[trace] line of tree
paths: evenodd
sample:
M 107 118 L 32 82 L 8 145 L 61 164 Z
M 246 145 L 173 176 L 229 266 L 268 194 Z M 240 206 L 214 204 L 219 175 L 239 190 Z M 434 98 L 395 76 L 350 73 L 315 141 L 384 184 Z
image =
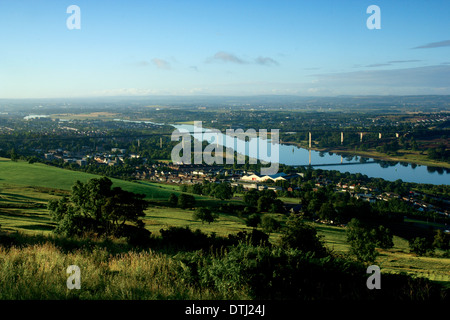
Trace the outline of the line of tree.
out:
M 205 180 L 201 183 L 193 184 L 182 184 L 180 189 L 182 192 L 186 192 L 199 195 L 211 196 L 221 200 L 227 200 L 233 198 L 233 191 L 229 182 L 221 182 L 215 183 Z
M 429 236 L 421 237 L 415 237 L 410 239 L 409 242 L 410 251 L 420 256 L 432 255 L 436 249 L 440 249 L 445 251 L 444 256 L 450 257 L 450 233 L 446 233 L 439 229 L 435 233 L 433 237 Z

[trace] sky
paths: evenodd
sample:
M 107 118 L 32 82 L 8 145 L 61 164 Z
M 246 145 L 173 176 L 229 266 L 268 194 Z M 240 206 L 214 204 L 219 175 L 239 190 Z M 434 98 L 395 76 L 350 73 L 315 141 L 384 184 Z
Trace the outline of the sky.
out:
M 311 96 L 450 94 L 450 0 L 340 0 L 276 0 L 217 0 L 201 1 L 145 0 L 110 1 L 96 0 L 0 0 L 0 98 L 49 98 L 162 95 L 288 95 Z M 366 22 L 374 17 L 374 11 L 366 12 L 370 5 L 378 5 L 380 29 L 369 29 Z M 68 29 L 67 21 L 74 22 L 73 11 L 66 12 L 72 4 L 80 9 L 80 29 Z

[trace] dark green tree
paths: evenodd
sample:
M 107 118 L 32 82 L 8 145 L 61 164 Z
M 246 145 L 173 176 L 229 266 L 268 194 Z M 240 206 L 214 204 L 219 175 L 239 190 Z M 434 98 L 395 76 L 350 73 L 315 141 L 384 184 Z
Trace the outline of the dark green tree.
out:
M 203 207 L 199 207 L 201 208 L 197 208 L 194 212 L 193 217 L 195 220 L 200 220 L 203 222 L 201 223 L 208 222 L 208 224 L 217 220 L 218 216 L 212 212 L 212 210 L 208 208 Z
M 178 202 L 178 197 L 173 193 L 172 192 L 169 196 L 168 201 L 169 205 L 174 207 L 177 206 Z
M 196 203 L 195 197 L 191 195 L 182 193 L 184 194 L 180 194 L 178 198 L 178 206 L 183 209 L 191 208 L 195 207 Z
M 248 227 L 257 228 L 258 226 L 261 222 L 261 218 L 259 214 L 251 214 L 246 220 L 246 224 Z
M 271 205 L 273 201 L 270 197 L 266 196 L 262 196 L 258 198 L 257 203 L 257 211 L 262 212 L 267 212 L 271 209 Z
M 376 250 L 376 240 L 374 236 L 362 222 L 354 218 L 348 223 L 346 233 L 347 237 L 347 241 L 350 245 L 350 253 L 356 256 L 357 260 L 370 263 L 375 261 L 378 254 Z
M 376 228 L 372 229 L 371 233 L 373 236 L 375 240 L 376 247 L 386 249 L 392 248 L 394 246 L 393 239 L 393 235 L 390 230 L 390 229 L 383 226 L 384 225 L 380 225 Z
M 286 227 L 282 230 L 281 243 L 282 248 L 291 248 L 300 250 L 306 252 L 313 252 L 319 256 L 324 256 L 328 253 L 317 233 L 316 229 L 311 226 L 306 224 L 303 220 L 302 216 L 295 214 L 291 214 L 288 219 L 286 223 Z
M 213 187 L 212 195 L 216 198 L 220 199 L 221 200 L 227 200 L 232 198 L 233 196 L 233 194 L 232 189 L 230 184 L 225 182 L 221 182 L 223 183 L 216 184 L 214 188 Z
M 267 214 L 263 216 L 261 220 L 261 227 L 263 230 L 265 232 L 269 234 L 273 232 L 275 232 L 280 229 L 281 225 L 280 222 L 271 216 Z
M 433 246 L 440 249 L 445 250 L 449 250 L 450 248 L 450 235 L 449 233 L 445 233 L 440 229 L 438 229 L 434 237 Z
M 320 219 L 327 220 L 335 220 L 336 212 L 331 202 L 326 202 L 322 204 L 319 211 L 319 215 Z
M 424 237 L 416 237 L 412 239 L 409 242 L 410 251 L 417 254 L 417 255 L 422 256 L 432 253 L 434 251 L 433 242 L 430 240 Z
M 16 162 L 19 158 L 18 154 L 16 153 L 14 148 L 12 148 L 9 152 L 10 157 L 11 161 L 12 161 Z
M 250 206 L 256 207 L 257 206 L 257 202 L 259 198 L 259 194 L 258 190 L 254 189 L 252 189 L 246 192 L 245 193 L 243 197 L 244 202 Z
M 50 200 L 47 206 L 53 220 L 57 222 L 57 226 L 55 232 L 67 235 L 67 236 L 80 235 L 86 232 L 93 232 L 100 235 L 127 236 L 127 232 L 133 232 L 132 228 L 125 225 L 130 222 L 136 229 L 144 229 L 144 223 L 140 218 L 144 216 L 144 211 L 148 206 L 148 202 L 144 199 L 144 195 L 134 193 L 123 190 L 118 187 L 112 188 L 112 181 L 105 177 L 92 179 L 85 183 L 78 181 L 73 185 L 70 198 L 64 197 L 59 200 Z

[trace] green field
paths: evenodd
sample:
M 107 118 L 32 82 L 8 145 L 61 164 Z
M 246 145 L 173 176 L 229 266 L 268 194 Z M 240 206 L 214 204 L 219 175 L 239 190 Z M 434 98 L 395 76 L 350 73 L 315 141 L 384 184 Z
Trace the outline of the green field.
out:
M 29 234 L 50 234 L 54 226 L 47 211 L 46 206 L 49 200 L 68 194 L 73 183 L 77 180 L 86 181 L 97 176 L 81 172 L 71 171 L 39 164 L 31 164 L 21 161 L 15 162 L 0 158 L 0 224 L 2 230 L 23 232 Z M 199 229 L 208 234 L 214 232 L 221 237 L 247 229 L 244 219 L 233 215 L 220 214 L 217 222 L 209 224 L 193 220 L 192 215 L 194 211 L 168 207 L 165 202 L 171 193 L 180 193 L 178 186 L 160 184 L 149 182 L 136 183 L 112 179 L 115 185 L 129 191 L 145 194 L 153 204 L 146 210 L 144 220 L 147 229 L 155 235 L 159 235 L 159 230 L 171 226 L 188 226 L 192 229 Z M 398 273 L 404 272 L 438 281 L 450 286 L 450 259 L 438 257 L 419 257 L 409 252 L 408 242 L 404 239 L 394 236 L 394 248 L 387 250 L 379 250 L 379 256 L 376 262 L 383 272 Z M 313 224 L 328 248 L 339 254 L 348 254 L 349 246 L 346 241 L 345 229 L 341 227 L 319 224 Z M 208 197 L 195 196 L 200 205 L 217 205 L 221 201 Z M 271 235 L 271 241 L 277 241 L 281 234 L 275 233 Z M 282 215 L 277 215 L 277 219 L 284 219 Z
M 408 241 L 400 237 L 394 236 L 394 248 L 387 250 L 378 249 L 379 255 L 375 263 L 379 266 L 382 272 L 391 273 L 402 273 L 402 272 L 420 277 L 424 277 L 434 281 L 439 281 L 450 288 L 450 258 L 434 257 L 421 257 L 411 253 L 409 249 Z M 346 241 L 345 228 L 314 223 L 314 226 L 317 230 L 319 235 L 323 236 L 323 239 L 327 247 L 339 254 L 344 254 L 348 253 L 350 247 Z M 436 254 L 441 254 L 438 250 Z
M 62 190 L 70 190 L 74 182 L 78 180 L 85 182 L 93 178 L 97 178 L 100 176 L 77 171 L 72 171 L 46 165 L 38 163 L 30 164 L 24 161 L 13 162 L 8 159 L 0 158 L 0 188 L 6 188 L 10 186 L 39 187 L 43 187 Z M 166 200 L 173 190 L 167 188 L 163 188 L 150 183 L 142 184 L 115 179 L 111 179 L 114 183 L 114 185 L 122 188 L 128 191 L 145 194 L 148 199 L 159 200 Z
M 14 162 L 0 157 L 0 226 L 5 230 L 38 233 L 48 233 L 54 228 L 46 207 L 48 201 L 63 195 L 68 195 L 74 182 L 78 180 L 85 182 L 98 176 L 81 172 L 66 170 L 41 164 L 30 164 L 23 161 Z M 149 230 L 158 235 L 160 229 L 170 226 L 188 226 L 194 229 L 198 228 L 208 233 L 215 232 L 219 235 L 227 235 L 247 228 L 243 219 L 229 215 L 221 214 L 219 218 L 220 223 L 208 225 L 192 219 L 193 211 L 167 207 L 159 205 L 165 203 L 171 193 L 180 194 L 179 187 L 174 185 L 167 185 L 150 182 L 130 182 L 111 178 L 115 186 L 119 186 L 125 190 L 137 193 L 145 194 L 147 199 L 153 203 L 146 212 L 144 220 Z M 214 206 L 222 202 L 211 197 L 195 196 L 199 205 L 208 206 Z

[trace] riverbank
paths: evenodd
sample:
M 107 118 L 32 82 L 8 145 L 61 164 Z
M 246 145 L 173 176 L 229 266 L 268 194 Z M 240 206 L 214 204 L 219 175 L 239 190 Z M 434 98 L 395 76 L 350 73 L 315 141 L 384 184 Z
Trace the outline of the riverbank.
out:
M 326 148 L 322 148 L 312 147 L 311 150 L 321 152 L 329 152 L 338 154 L 364 157 L 371 158 L 377 160 L 389 161 L 394 162 L 404 162 L 412 164 L 450 169 L 450 163 L 428 159 L 426 154 L 420 154 L 420 152 L 416 152 L 408 150 L 399 150 L 396 155 L 389 155 L 382 153 L 378 152 L 374 149 L 370 149 L 365 151 L 357 150 L 350 150 L 344 147 Z M 293 145 L 300 148 L 308 149 L 307 146 L 301 143 L 287 142 L 281 142 L 287 145 Z
M 322 148 L 312 147 L 311 150 L 321 152 L 331 152 L 337 154 L 357 156 L 392 162 L 403 162 L 411 164 L 433 167 L 437 167 L 441 168 L 450 169 L 450 163 L 428 159 L 427 154 L 422 154 L 418 151 L 404 150 L 398 150 L 396 155 L 390 155 L 378 152 L 374 149 L 369 149 L 364 151 L 351 149 L 341 146 L 342 147 L 326 148 Z M 280 141 L 280 144 L 285 145 L 291 145 L 305 149 L 309 149 L 307 143 L 290 142 Z M 176 124 L 194 125 L 187 121 L 185 122 L 179 122 Z M 205 131 L 209 129 L 214 130 L 213 128 L 202 126 Z M 267 132 L 269 139 L 272 132 Z

